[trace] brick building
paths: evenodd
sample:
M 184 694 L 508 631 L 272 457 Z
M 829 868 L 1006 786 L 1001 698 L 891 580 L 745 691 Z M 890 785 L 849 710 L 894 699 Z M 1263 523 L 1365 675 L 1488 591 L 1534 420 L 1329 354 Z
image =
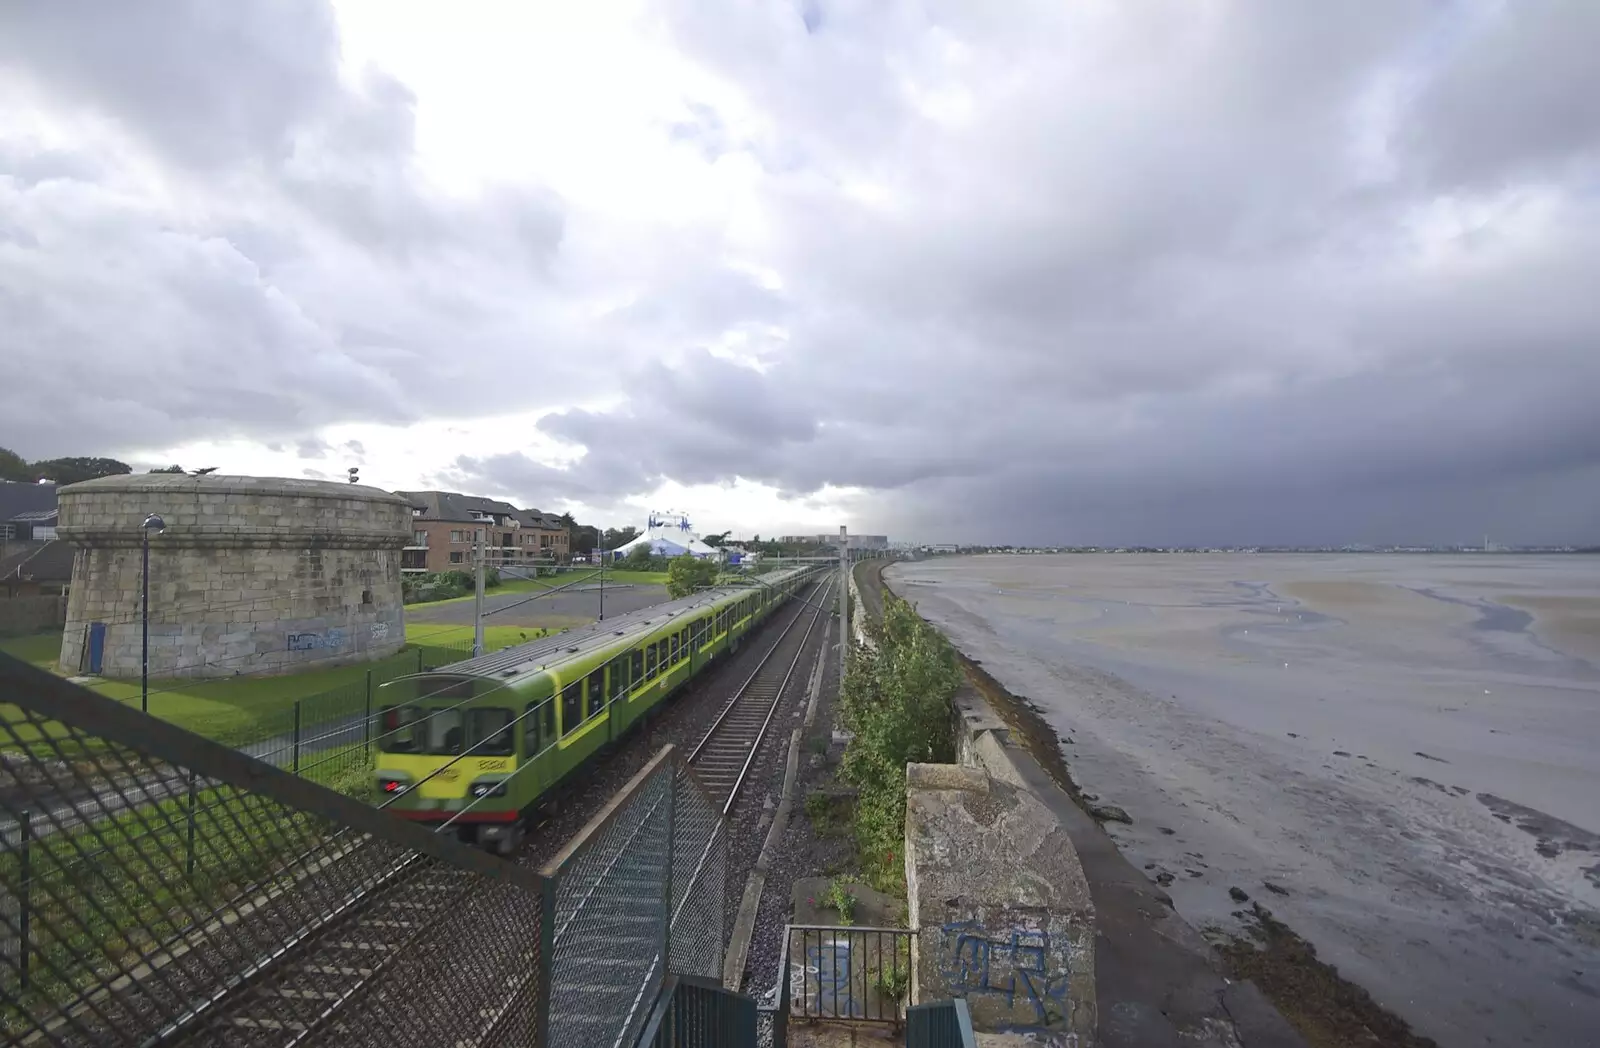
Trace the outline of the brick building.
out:
M 535 510 L 522 510 L 502 501 L 450 492 L 428 491 L 399 491 L 411 503 L 413 516 L 413 542 L 402 551 L 402 573 L 412 573 L 472 570 L 474 538 L 480 530 L 486 533 L 487 563 L 495 568 L 568 561 L 571 535 L 554 517 Z

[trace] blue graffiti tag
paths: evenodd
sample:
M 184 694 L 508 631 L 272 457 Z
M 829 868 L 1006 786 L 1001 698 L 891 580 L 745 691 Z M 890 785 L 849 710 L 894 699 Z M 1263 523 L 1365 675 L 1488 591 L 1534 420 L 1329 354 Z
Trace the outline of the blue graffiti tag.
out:
M 1008 1008 L 1014 1007 L 1019 994 L 1032 1006 L 1039 1026 L 1067 1016 L 1068 972 L 1050 972 L 1050 936 L 1044 931 L 1017 927 L 996 936 L 975 920 L 943 924 L 941 931 L 941 973 L 954 993 L 998 995 L 1004 999 Z
M 829 943 L 807 947 L 808 974 L 815 973 L 819 1014 L 846 1017 L 864 1014 L 860 1004 L 854 998 L 851 974 L 851 944 L 847 941 L 836 941 Z
M 335 649 L 345 646 L 345 631 L 341 628 L 330 628 L 325 633 L 313 632 L 287 633 L 287 651 L 306 651 L 322 649 Z

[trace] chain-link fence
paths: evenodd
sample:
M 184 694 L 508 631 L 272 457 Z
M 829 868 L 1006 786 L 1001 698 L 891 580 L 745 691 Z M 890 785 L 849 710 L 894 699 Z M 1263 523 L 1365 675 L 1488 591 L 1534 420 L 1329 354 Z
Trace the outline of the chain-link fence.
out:
M 725 824 L 719 808 L 669 747 L 663 749 L 545 870 L 556 900 L 547 955 L 551 957 L 549 992 L 551 1030 L 559 1030 L 563 1048 L 586 1048 L 633 1043 L 668 973 L 719 977 L 724 944 L 722 922 L 726 868 Z
M 57 1045 L 253 1045 L 514 1046 L 622 1043 L 637 1033 L 669 971 L 720 973 L 726 860 L 723 817 L 669 746 L 651 762 L 542 875 L 492 856 L 0 655 L 0 912 L 0 1032 L 6 1042 Z
M 673 848 L 669 969 L 674 975 L 693 975 L 720 980 L 722 973 L 726 884 L 726 823 L 719 806 L 686 766 L 678 767 L 674 783 Z
M 8 1043 L 78 1045 L 339 1043 L 344 1045 L 535 1044 L 544 881 L 538 876 L 10 659 L 0 657 L 0 749 L 6 756 L 0 780 L 0 1028 Z

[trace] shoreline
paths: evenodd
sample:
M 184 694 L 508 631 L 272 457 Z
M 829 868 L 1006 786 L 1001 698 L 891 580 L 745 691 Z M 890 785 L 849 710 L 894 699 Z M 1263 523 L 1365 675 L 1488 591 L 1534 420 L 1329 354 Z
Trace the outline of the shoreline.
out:
M 1244 919 L 1245 935 L 1199 931 L 1177 912 L 1169 896 L 1145 878 L 1175 919 L 1211 946 L 1206 962 L 1227 979 L 1252 982 L 1311 1048 L 1331 1048 L 1360 1043 L 1377 1048 L 1440 1048 L 1435 1041 L 1414 1032 L 1404 1020 L 1383 1008 L 1363 988 L 1340 975 L 1336 968 L 1318 957 L 1316 949 L 1259 901 L 1252 901 Z M 1033 700 L 1013 693 L 939 626 L 932 622 L 950 640 L 970 684 L 1011 730 L 1011 738 L 1082 813 L 1101 826 L 1127 818 L 1120 808 L 1098 804 L 1099 797 L 1086 793 L 1073 777 L 1066 750 L 1073 740 L 1062 738 Z M 1098 909 L 1116 887 L 1090 876 L 1091 889 Z M 882 574 L 889 562 L 870 572 L 877 585 L 897 593 Z M 1122 848 L 1107 834 L 1110 846 L 1122 856 Z
M 1287 1011 L 1330 974 L 1344 983 L 1325 995 L 1330 1008 L 1348 1010 L 1369 987 L 1381 1010 L 1448 1046 L 1580 1042 L 1600 1019 L 1600 914 L 1595 906 L 1600 838 L 1580 825 L 1594 821 L 1580 798 L 1597 768 L 1581 740 L 1594 736 L 1593 669 L 1542 649 L 1523 622 L 1484 607 L 1504 595 L 1473 588 L 1486 579 L 1523 592 L 1565 593 L 1591 584 L 1510 564 L 1487 576 L 1454 567 L 1321 558 L 1246 575 L 1234 557 L 1170 564 L 1130 557 L 1087 564 L 963 559 L 901 563 L 887 581 L 933 623 L 1030 717 L 1060 743 L 1081 806 L 1116 806 L 1128 815 L 1104 824 L 1115 845 L 1173 898 L 1177 909 L 1221 948 L 1246 937 L 1268 947 L 1274 966 L 1306 969 L 1278 991 Z M 1358 582 L 1290 594 L 1278 585 L 1304 579 Z M 1296 599 L 1313 595 L 1360 599 L 1316 606 L 1322 615 Z

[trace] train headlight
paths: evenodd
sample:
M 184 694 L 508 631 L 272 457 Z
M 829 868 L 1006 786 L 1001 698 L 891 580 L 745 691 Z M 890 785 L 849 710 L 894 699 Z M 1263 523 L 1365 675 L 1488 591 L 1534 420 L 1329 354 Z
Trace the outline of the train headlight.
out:
M 377 780 L 379 791 L 385 794 L 397 794 L 402 792 L 407 788 L 407 784 L 404 780 L 380 775 Z
M 474 798 L 505 796 L 507 791 L 504 781 L 474 782 L 470 788 L 470 795 Z

